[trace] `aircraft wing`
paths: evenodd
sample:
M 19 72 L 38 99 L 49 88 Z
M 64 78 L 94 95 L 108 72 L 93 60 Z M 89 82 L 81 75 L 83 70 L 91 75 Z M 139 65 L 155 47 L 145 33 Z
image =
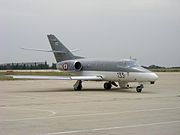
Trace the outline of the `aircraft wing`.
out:
M 8 76 L 13 78 L 16 79 L 30 79 L 45 80 L 76 80 L 91 81 L 99 81 L 103 80 L 103 77 L 101 76 L 35 76 L 21 75 L 8 75 Z

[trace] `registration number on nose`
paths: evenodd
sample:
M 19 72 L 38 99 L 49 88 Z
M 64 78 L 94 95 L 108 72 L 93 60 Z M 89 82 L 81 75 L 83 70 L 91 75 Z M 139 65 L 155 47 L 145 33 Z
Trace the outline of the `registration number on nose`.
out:
M 118 78 L 125 78 L 125 73 L 121 72 L 118 72 L 117 75 Z

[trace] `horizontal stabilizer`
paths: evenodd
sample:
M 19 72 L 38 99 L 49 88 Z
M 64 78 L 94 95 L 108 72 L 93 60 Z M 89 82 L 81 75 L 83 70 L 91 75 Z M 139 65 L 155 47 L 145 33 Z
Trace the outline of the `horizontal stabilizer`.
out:
M 66 52 L 61 51 L 49 50 L 38 49 L 24 48 L 19 48 L 21 49 L 30 51 L 34 51 L 47 52 L 60 53 L 68 53 Z
M 68 52 L 58 51 L 52 50 L 48 50 L 39 49 L 25 48 L 19 48 L 21 49 L 30 51 L 34 51 L 47 52 L 60 53 L 64 53 L 64 54 Z M 69 50 L 72 52 L 80 51 L 77 49 L 72 49 L 74 50 Z

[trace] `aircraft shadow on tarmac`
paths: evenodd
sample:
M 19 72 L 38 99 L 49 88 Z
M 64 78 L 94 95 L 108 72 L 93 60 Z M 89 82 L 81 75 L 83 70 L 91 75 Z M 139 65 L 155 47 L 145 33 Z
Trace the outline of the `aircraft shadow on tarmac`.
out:
M 60 89 L 62 88 L 48 89 L 35 90 L 19 91 L 15 91 L 13 92 L 22 93 L 46 93 L 61 92 L 110 92 L 125 93 L 136 93 L 138 94 L 135 89 L 136 88 L 132 88 L 132 87 L 128 89 L 117 88 L 113 88 L 110 90 L 106 90 L 98 88 L 94 89 L 90 88 L 86 88 L 80 91 L 75 91 L 74 89 L 70 88 L 66 88 Z M 142 91 L 142 94 L 152 94 L 155 92 L 150 91 L 152 92 L 148 91 Z

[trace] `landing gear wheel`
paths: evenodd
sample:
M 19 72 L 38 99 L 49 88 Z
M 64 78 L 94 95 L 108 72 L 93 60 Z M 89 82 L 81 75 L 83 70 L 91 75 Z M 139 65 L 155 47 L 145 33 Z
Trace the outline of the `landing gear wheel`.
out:
M 137 86 L 136 89 L 137 92 L 140 93 L 142 92 L 142 88 L 139 86 Z
M 105 84 L 104 82 L 104 89 L 108 90 L 111 89 L 112 86 L 110 82 L 106 82 Z
M 77 86 L 79 87 L 74 88 L 75 91 L 79 91 L 82 90 L 82 85 Z
M 82 82 L 83 81 L 79 80 L 74 84 L 74 89 L 75 91 L 79 91 L 82 90 Z
M 142 85 L 138 86 L 137 85 L 136 90 L 139 94 L 140 93 L 143 91 L 141 90 L 145 87 Z

